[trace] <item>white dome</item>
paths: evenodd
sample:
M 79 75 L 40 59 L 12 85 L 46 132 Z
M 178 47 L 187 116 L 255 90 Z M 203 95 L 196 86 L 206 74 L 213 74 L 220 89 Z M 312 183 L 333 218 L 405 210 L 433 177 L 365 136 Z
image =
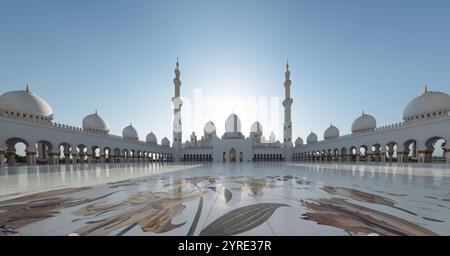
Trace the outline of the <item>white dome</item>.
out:
M 166 137 L 164 137 L 161 142 L 161 145 L 164 146 L 170 146 L 170 142 L 168 138 Z
M 216 127 L 214 123 L 210 121 L 206 123 L 204 127 L 204 132 L 205 136 L 215 134 L 216 132 Z
M 83 129 L 92 131 L 109 132 L 109 125 L 98 115 L 97 111 L 93 114 L 91 114 L 83 118 L 82 123 Z
M 236 133 L 241 132 L 241 122 L 239 118 L 236 114 L 232 114 L 226 119 L 225 126 L 225 132 L 228 133 Z
M 317 135 L 314 133 L 312 132 L 308 135 L 307 140 L 307 144 L 309 144 L 316 143 L 318 139 Z
M 302 146 L 303 145 L 303 141 L 299 136 L 295 141 L 295 146 Z
M 250 133 L 260 135 L 262 135 L 263 131 L 262 125 L 258 122 L 257 121 L 253 123 L 250 130 Z
M 136 129 L 130 123 L 130 125 L 124 128 L 122 134 L 123 134 L 123 138 L 133 140 L 138 140 L 139 138 Z
M 353 123 L 351 128 L 353 133 L 363 132 L 368 131 L 374 130 L 376 127 L 376 119 L 372 116 L 368 114 L 365 114 L 364 111 L 363 111 L 361 116 L 356 119 Z
M 329 127 L 329 128 L 326 129 L 324 133 L 324 138 L 325 140 L 332 139 L 339 137 L 339 132 L 338 128 L 334 126 L 331 123 Z
M 36 117 L 40 118 L 44 118 L 45 120 L 50 121 L 53 119 L 53 111 L 51 107 L 47 102 L 37 95 L 29 90 L 28 84 L 26 90 L 20 90 L 7 92 L 0 96 L 0 111 L 5 111 L 12 112 L 15 114 L 20 113 L 22 118 L 25 113 L 29 119 L 29 115 L 33 116 L 30 118 L 36 119 Z
M 428 91 L 425 87 L 425 91 L 420 95 L 415 98 L 407 104 L 403 112 L 403 120 L 408 121 L 411 119 L 424 118 L 431 117 L 440 113 L 448 113 L 450 110 L 450 97 L 447 93 L 440 92 Z
M 150 144 L 157 144 L 157 139 L 154 133 L 152 132 L 150 132 L 146 137 L 146 142 Z

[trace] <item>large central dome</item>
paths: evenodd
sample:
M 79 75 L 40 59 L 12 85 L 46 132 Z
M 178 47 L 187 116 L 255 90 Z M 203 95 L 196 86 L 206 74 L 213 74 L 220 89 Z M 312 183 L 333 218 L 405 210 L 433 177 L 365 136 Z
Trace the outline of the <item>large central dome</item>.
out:
M 239 118 L 236 114 L 232 114 L 226 119 L 225 126 L 225 132 L 229 133 L 230 132 L 241 132 L 241 122 Z
M 403 118 L 405 121 L 409 121 L 426 118 L 434 117 L 437 115 L 447 115 L 450 110 L 450 97 L 447 93 L 440 92 L 428 91 L 426 87 L 425 90 L 422 94 L 418 96 L 408 103 L 403 112 Z
M 0 96 L 0 111 L 6 111 L 14 115 L 34 119 L 39 119 L 47 121 L 51 121 L 53 118 L 53 110 L 47 102 L 37 95 L 29 90 L 28 86 L 27 84 L 26 90 L 20 90 L 7 92 Z
M 224 139 L 243 139 L 244 137 L 242 133 L 241 132 L 241 122 L 239 118 L 236 114 L 232 113 L 226 120 L 225 125 L 225 134 L 221 137 Z

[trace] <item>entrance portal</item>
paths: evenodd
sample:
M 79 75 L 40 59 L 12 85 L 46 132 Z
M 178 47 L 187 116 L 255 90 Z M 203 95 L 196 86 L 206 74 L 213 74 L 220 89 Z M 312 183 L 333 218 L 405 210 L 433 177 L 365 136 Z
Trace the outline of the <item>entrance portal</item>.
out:
M 229 156 L 230 154 L 230 159 L 229 157 L 230 162 L 236 162 L 236 151 L 233 147 L 230 151 Z

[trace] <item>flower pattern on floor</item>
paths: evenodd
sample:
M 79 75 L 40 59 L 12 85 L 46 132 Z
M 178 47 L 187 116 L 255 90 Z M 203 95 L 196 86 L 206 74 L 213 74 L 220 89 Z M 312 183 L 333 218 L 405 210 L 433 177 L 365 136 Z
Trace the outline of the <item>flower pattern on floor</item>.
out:
M 430 222 L 447 222 L 436 218 L 419 214 L 399 206 L 399 202 L 391 197 L 406 198 L 406 194 L 379 191 L 383 196 L 361 190 L 357 184 L 352 187 L 334 186 L 311 182 L 308 178 L 289 174 L 272 176 L 226 175 L 203 175 L 183 177 L 162 174 L 158 176 L 153 176 L 124 180 L 91 187 L 57 189 L 23 196 L 0 202 L 0 235 L 28 235 L 32 225 L 47 225 L 58 218 L 65 231 L 59 235 L 88 235 L 101 236 L 106 235 L 167 234 L 190 235 L 229 235 L 250 234 L 247 232 L 260 232 L 264 235 L 272 235 L 277 226 L 288 215 L 292 224 L 302 221 L 325 228 L 332 227 L 350 235 L 370 234 L 385 235 L 440 235 L 420 223 L 413 222 L 399 216 L 403 214 Z M 434 197 L 442 207 L 447 201 Z M 398 213 L 394 215 L 385 209 L 390 209 Z M 279 191 L 288 191 L 285 195 Z

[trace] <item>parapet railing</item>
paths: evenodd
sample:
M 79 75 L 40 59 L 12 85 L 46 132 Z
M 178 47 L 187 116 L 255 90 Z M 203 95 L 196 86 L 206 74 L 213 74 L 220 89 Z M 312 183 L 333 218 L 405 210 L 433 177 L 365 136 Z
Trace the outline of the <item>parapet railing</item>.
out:
M 125 142 L 132 142 L 144 145 L 149 145 L 146 142 L 137 140 L 138 141 L 128 140 L 121 136 L 110 134 L 103 131 L 97 130 L 87 130 L 80 127 L 59 123 L 44 120 L 25 117 L 21 116 L 22 115 L 16 116 L 18 115 L 8 113 L 0 112 L 0 118 L 6 118 L 20 121 L 24 121 L 29 124 L 34 124 L 42 126 L 56 128 L 78 133 L 82 134 L 91 135 L 101 136 L 121 140 Z M 156 144 L 160 147 L 161 145 Z
M 371 129 L 363 130 L 353 133 L 342 135 L 337 138 L 328 140 L 322 140 L 310 145 L 315 145 L 332 141 L 334 141 L 347 138 L 352 137 L 371 135 L 376 133 L 388 131 L 393 130 L 407 126 L 410 126 L 415 124 L 419 124 L 424 121 L 428 121 L 433 120 L 449 118 L 449 116 L 448 115 L 444 116 L 442 115 L 441 115 L 433 117 L 411 120 L 406 122 L 404 121 L 377 127 L 375 129 Z M 304 145 L 299 146 L 302 147 L 308 145 L 308 144 Z

